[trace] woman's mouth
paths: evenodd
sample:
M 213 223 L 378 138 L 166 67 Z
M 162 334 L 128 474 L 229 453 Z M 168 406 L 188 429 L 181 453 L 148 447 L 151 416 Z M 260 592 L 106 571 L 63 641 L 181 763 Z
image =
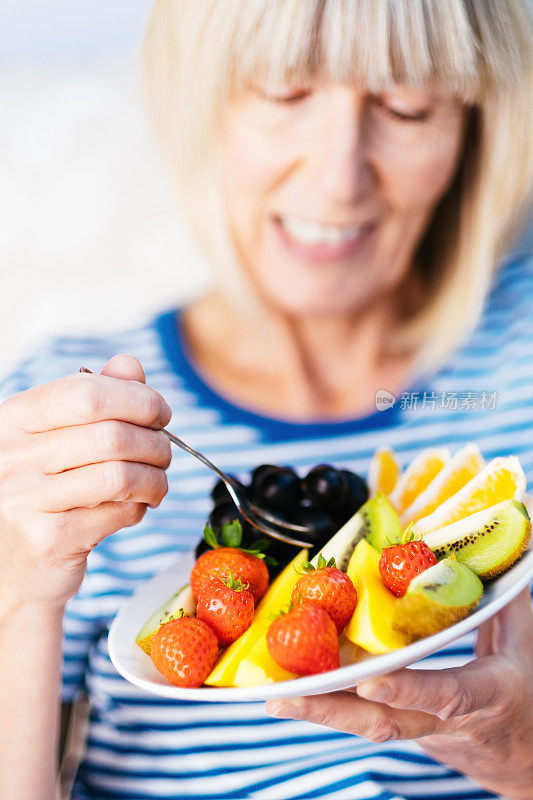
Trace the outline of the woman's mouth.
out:
M 273 217 L 273 222 L 282 245 L 295 255 L 305 260 L 316 262 L 334 261 L 352 256 L 364 245 L 376 227 L 376 223 L 366 223 L 362 225 L 336 225 L 326 224 L 290 215 Z

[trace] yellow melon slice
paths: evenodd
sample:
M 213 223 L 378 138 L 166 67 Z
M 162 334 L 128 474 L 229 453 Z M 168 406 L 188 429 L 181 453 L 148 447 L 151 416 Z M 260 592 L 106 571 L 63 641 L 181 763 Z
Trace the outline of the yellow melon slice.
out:
M 362 540 L 357 546 L 349 562 L 347 573 L 356 588 L 358 597 L 357 606 L 344 632 L 345 636 L 356 645 L 374 654 L 385 653 L 402 647 L 409 641 L 406 635 L 393 629 L 392 624 L 398 599 L 383 584 L 379 570 L 380 555 L 366 540 Z

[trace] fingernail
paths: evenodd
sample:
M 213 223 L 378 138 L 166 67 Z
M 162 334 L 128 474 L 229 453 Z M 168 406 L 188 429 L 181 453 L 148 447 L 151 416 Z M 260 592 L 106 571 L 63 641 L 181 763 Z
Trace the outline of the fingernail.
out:
M 380 702 L 385 702 L 392 698 L 392 687 L 388 683 L 380 681 L 380 682 L 369 681 L 367 682 L 363 682 L 357 686 L 357 693 L 363 698 Z
M 299 707 L 295 703 L 283 701 L 270 700 L 266 702 L 265 710 L 267 714 L 274 717 L 297 719 L 302 715 Z

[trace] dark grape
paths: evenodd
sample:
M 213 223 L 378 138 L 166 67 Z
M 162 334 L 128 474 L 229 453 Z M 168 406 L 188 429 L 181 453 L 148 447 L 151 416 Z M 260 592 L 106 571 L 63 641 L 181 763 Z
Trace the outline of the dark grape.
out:
M 277 470 L 280 468 L 274 465 L 268 464 L 260 465 L 253 470 L 251 474 L 251 491 L 253 492 L 258 482 L 262 479 L 263 475 L 272 470 Z
M 320 508 L 331 509 L 340 504 L 345 500 L 348 494 L 348 482 L 346 476 L 340 471 L 327 464 L 323 464 L 315 467 L 308 473 L 304 481 L 304 490 L 305 494 L 312 504 Z
M 327 464 L 318 465 L 309 471 L 304 481 L 290 468 L 263 463 L 251 472 L 251 483 L 247 490 L 249 496 L 258 506 L 290 522 L 310 527 L 310 531 L 300 537 L 311 542 L 310 559 L 368 498 L 368 489 L 364 480 L 348 470 L 338 470 Z M 295 556 L 301 549 L 269 537 L 252 526 L 241 517 L 222 481 L 217 481 L 210 494 L 214 504 L 208 522 L 219 537 L 223 525 L 236 519 L 240 520 L 243 532 L 242 544 L 243 548 L 253 548 L 258 539 L 266 539 L 270 542 L 266 552 L 279 562 L 276 566 L 269 565 L 270 576 L 274 578 Z M 196 547 L 196 558 L 210 548 L 203 539 Z
M 301 549 L 299 546 L 294 546 L 277 540 L 271 539 L 271 543 L 266 553 L 277 561 L 276 565 L 267 564 L 270 576 L 272 578 L 279 574 L 294 558 L 299 553 Z
M 343 525 L 349 518 L 355 514 L 368 498 L 368 488 L 366 482 L 359 476 L 348 471 L 343 471 L 348 485 L 348 491 L 346 499 L 334 509 L 335 518 L 339 527 Z
M 219 532 L 223 525 L 236 519 L 241 519 L 240 515 L 236 507 L 232 501 L 221 503 L 214 507 L 209 516 L 208 522 L 215 532 Z
M 225 502 L 233 502 L 233 501 L 225 484 L 220 478 L 215 484 L 211 492 L 211 498 L 216 506 Z M 232 477 L 235 479 L 233 475 Z
M 308 532 L 300 534 L 288 532 L 295 538 L 300 538 L 305 541 L 309 541 L 312 545 L 322 547 L 331 537 L 336 531 L 337 527 L 336 520 L 329 514 L 322 510 L 309 507 L 301 506 L 287 515 L 288 521 L 296 524 L 311 527 Z
M 358 475 L 347 470 L 342 470 L 341 472 L 347 479 L 349 496 L 357 507 L 358 508 L 364 504 L 368 500 L 369 492 L 366 481 Z
M 301 490 L 301 481 L 297 474 L 291 469 L 283 467 L 271 467 L 269 470 L 265 469 L 259 474 L 252 486 L 252 500 L 260 507 L 269 511 L 290 513 L 298 506 L 302 495 Z
M 195 558 L 197 559 L 205 552 L 211 549 L 209 545 L 203 537 L 198 543 L 195 549 Z

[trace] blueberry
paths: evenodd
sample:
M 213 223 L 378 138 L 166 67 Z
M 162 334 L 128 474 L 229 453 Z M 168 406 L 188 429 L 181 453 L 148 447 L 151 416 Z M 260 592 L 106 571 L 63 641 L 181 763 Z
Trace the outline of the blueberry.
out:
M 293 509 L 297 508 L 302 495 L 300 479 L 294 470 L 284 467 L 271 467 L 266 470 L 266 464 L 264 469 L 258 474 L 252 484 L 252 501 L 267 511 L 284 512 L 290 517 Z
M 348 494 L 348 482 L 346 476 L 340 471 L 327 464 L 323 464 L 314 467 L 306 476 L 304 482 L 304 491 L 306 496 L 315 507 L 322 508 L 331 509 L 340 504 L 345 500 Z

